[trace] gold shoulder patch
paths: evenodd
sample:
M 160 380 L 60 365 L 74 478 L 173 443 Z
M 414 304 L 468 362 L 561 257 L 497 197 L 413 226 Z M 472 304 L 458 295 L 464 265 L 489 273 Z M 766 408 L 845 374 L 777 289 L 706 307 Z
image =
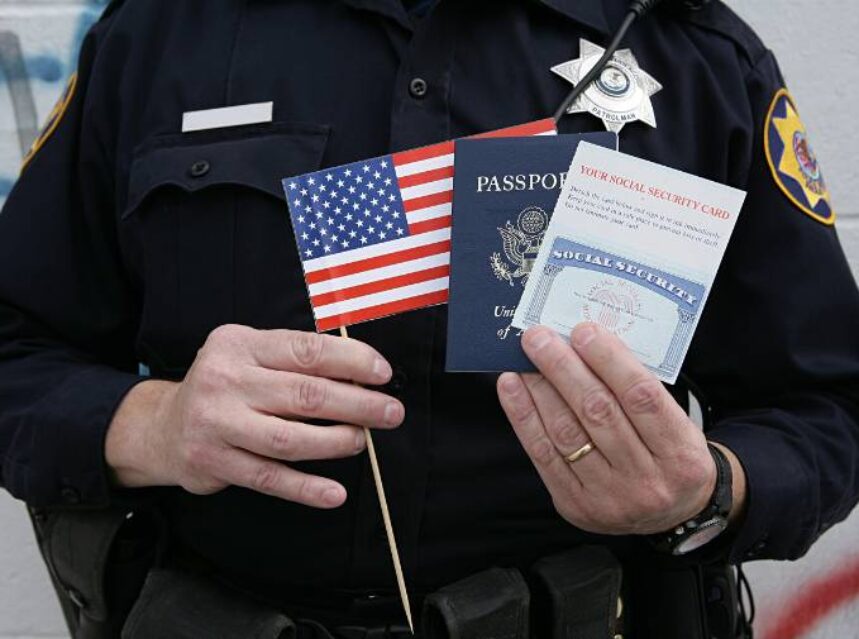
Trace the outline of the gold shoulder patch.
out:
M 834 224 L 836 216 L 830 202 L 829 192 L 816 157 L 808 139 L 806 129 L 799 117 L 794 101 L 786 89 L 780 89 L 775 95 L 768 111 L 764 132 L 764 142 L 767 161 L 775 182 L 790 201 L 803 212 L 819 222 L 828 225 Z
M 51 112 L 46 123 L 40 133 L 34 141 L 22 162 L 22 170 L 26 167 L 51 136 L 59 125 L 68 108 L 74 96 L 77 83 L 77 73 L 73 73 L 69 79 L 67 84 L 63 92 Z

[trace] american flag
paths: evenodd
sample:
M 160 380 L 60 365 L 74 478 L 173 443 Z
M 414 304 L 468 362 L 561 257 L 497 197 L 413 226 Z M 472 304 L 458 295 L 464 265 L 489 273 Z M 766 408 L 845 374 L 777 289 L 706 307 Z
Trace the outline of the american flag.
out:
M 442 143 L 331 168 L 283 180 L 283 185 L 302 262 L 318 332 L 448 302 L 448 288 L 454 165 L 454 141 Z M 555 121 L 548 119 L 490 132 L 477 137 L 505 137 L 555 134 Z

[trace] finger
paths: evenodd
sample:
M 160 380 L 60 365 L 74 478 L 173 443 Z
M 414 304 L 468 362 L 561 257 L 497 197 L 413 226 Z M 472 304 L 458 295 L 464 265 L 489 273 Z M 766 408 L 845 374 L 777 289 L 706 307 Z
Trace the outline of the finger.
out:
M 322 426 L 314 426 L 299 422 L 287 421 L 274 416 L 256 415 L 246 423 L 230 421 L 226 424 L 224 436 L 226 442 L 232 445 L 268 458 L 286 461 L 298 461 L 336 459 L 353 456 L 364 450 L 366 443 L 363 429 L 348 425 Z
M 333 480 L 303 473 L 276 461 L 259 457 L 239 449 L 230 449 L 224 456 L 219 465 L 222 480 L 236 486 L 243 487 L 267 495 L 317 508 L 328 509 L 338 507 L 344 503 L 347 495 L 344 487 Z
M 565 460 L 591 441 L 590 437 L 584 429 L 575 414 L 558 392 L 544 376 L 539 374 L 523 374 L 522 378 L 538 412 L 547 434 L 561 455 Z M 598 449 L 589 453 L 573 463 L 566 462 L 585 485 L 593 484 L 595 475 L 605 473 L 611 469 Z
M 497 390 L 501 405 L 517 436 L 547 488 L 555 500 L 569 499 L 568 493 L 572 484 L 580 489 L 581 485 L 547 434 L 534 402 L 519 375 L 512 373 L 505 373 L 499 377 Z
M 333 422 L 375 428 L 393 428 L 402 423 L 405 415 L 404 406 L 397 400 L 383 393 L 363 388 L 353 384 L 299 374 L 255 368 L 248 371 L 243 381 L 243 387 L 251 406 L 261 412 L 286 418 L 309 418 L 329 420 Z
M 594 374 L 572 348 L 553 331 L 543 326 L 526 330 L 522 343 L 524 350 L 540 371 L 553 385 L 575 413 L 591 439 L 612 467 L 626 471 L 646 469 L 652 458 L 611 392 Z
M 352 381 L 360 384 L 379 385 L 387 383 L 392 377 L 392 367 L 375 349 L 357 340 L 308 332 L 285 330 L 270 330 L 266 331 L 255 331 L 249 343 L 252 353 L 259 365 L 273 370 L 297 372 L 313 376 Z
M 571 343 L 574 349 L 593 372 L 602 379 L 615 396 L 645 445 L 658 457 L 676 449 L 678 443 L 698 434 L 697 430 L 689 428 L 687 415 L 657 378 L 641 364 L 635 356 L 623 343 L 620 338 L 598 325 L 588 323 L 576 327 L 572 333 Z

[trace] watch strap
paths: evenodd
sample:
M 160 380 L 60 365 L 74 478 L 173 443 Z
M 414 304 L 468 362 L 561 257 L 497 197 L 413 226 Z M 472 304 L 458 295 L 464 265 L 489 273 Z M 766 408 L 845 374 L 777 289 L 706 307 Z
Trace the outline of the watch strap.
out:
M 708 503 L 703 510 L 694 517 L 665 532 L 649 536 L 649 540 L 658 550 L 671 554 L 685 554 L 684 546 L 695 536 L 704 534 L 706 530 L 716 529 L 711 531 L 712 537 L 716 536 L 726 528 L 733 502 L 732 487 L 733 479 L 730 463 L 725 454 L 716 446 L 708 442 L 708 448 L 716 466 L 717 476 L 714 490 Z

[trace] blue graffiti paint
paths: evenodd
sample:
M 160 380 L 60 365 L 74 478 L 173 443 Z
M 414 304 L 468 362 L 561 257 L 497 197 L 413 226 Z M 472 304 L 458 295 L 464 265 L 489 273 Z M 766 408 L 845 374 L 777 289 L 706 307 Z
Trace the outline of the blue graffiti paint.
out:
M 24 68 L 21 72 L 13 73 L 10 77 L 5 73 L 0 73 L 0 85 L 9 82 L 24 80 L 37 80 L 48 83 L 58 82 L 64 79 L 68 72 L 65 64 L 58 57 L 47 55 L 28 57 L 24 59 Z
M 39 81 L 52 84 L 57 82 L 58 86 L 57 92 L 61 91 L 61 85 L 77 67 L 77 59 L 82 42 L 90 28 L 99 18 L 105 7 L 109 4 L 111 0 L 87 0 L 87 7 L 82 10 L 77 22 L 70 46 L 66 52 L 67 57 L 65 62 L 60 55 L 34 55 L 25 57 L 26 78 L 7 78 L 4 73 L 0 73 L 0 85 L 16 80 Z M 0 203 L 7 197 L 15 183 L 17 176 L 0 176 Z
M 72 44 L 68 50 L 68 59 L 65 63 L 57 55 L 37 55 L 25 58 L 25 68 L 26 78 L 32 80 L 39 80 L 47 83 L 62 82 L 71 75 L 77 65 L 77 58 L 82 42 L 90 28 L 96 23 L 109 0 L 89 0 L 90 7 L 83 9 L 79 17 L 72 40 Z M 0 74 L 0 83 L 24 79 L 19 77 L 8 78 L 5 74 Z
M 56 57 L 44 55 L 31 58 L 25 61 L 26 68 L 30 78 L 36 78 L 44 82 L 52 83 L 62 81 L 68 74 L 64 64 Z

